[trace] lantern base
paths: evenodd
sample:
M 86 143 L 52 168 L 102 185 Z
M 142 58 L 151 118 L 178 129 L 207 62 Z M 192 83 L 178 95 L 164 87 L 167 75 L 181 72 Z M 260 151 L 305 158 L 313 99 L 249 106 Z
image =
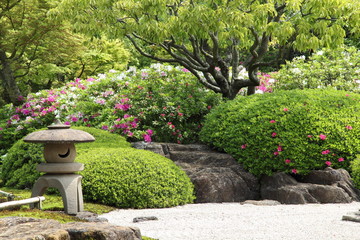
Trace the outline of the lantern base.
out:
M 45 174 L 38 179 L 34 185 L 32 191 L 32 197 L 37 196 L 42 196 L 45 192 L 48 187 L 53 187 L 59 190 L 61 194 L 64 206 L 64 212 L 71 215 L 75 215 L 79 212 L 83 212 L 83 199 L 81 183 L 82 176 L 77 174 Z

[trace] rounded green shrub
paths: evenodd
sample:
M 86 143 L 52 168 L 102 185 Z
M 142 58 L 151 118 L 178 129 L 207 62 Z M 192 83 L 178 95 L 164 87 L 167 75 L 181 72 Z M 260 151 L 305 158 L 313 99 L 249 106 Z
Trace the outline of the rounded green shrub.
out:
M 147 151 L 128 148 L 119 149 L 111 148 L 97 148 L 86 152 L 79 156 L 78 160 L 86 165 L 85 170 L 81 172 L 83 179 L 84 198 L 88 200 L 121 208 L 146 208 L 169 207 L 193 202 L 193 186 L 188 176 L 177 166 L 170 160 L 160 155 Z
M 324 168 L 328 166 L 349 169 L 349 164 L 360 152 L 360 95 L 355 93 L 348 94 L 344 91 L 340 91 L 328 89 L 309 89 L 307 90 L 292 90 L 260 95 L 258 94 L 246 97 L 239 97 L 216 108 L 208 115 L 201 133 L 202 140 L 232 155 L 247 169 L 255 175 L 270 175 L 276 172 L 286 172 L 304 174 L 312 170 Z
M 36 169 L 36 165 L 42 162 L 45 162 L 43 155 L 43 144 L 26 143 L 22 140 L 20 140 L 15 143 L 1 159 L 2 165 L 0 165 L 1 169 L 0 173 L 1 173 L 2 184 L 8 187 L 23 189 L 24 188 L 31 188 L 36 180 L 41 175 Z M 127 142 L 124 137 L 116 134 L 113 134 L 103 130 L 93 128 L 81 127 L 74 127 L 72 128 L 88 132 L 95 137 L 96 141 L 89 143 L 80 143 L 75 145 L 79 156 L 84 151 L 95 148 L 104 147 L 123 148 L 130 147 L 130 143 Z

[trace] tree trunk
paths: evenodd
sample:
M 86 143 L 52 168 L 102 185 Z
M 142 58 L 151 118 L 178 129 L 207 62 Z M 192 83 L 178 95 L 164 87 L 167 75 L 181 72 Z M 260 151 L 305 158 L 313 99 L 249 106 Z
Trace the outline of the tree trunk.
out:
M 15 105 L 19 105 L 21 103 L 20 99 L 21 93 L 15 79 L 14 74 L 11 68 L 9 60 L 6 55 L 6 53 L 2 50 L 0 50 L 0 61 L 1 65 L 0 74 L 0 79 L 1 79 L 3 83 L 4 89 L 9 97 L 10 101 Z
M 248 94 L 248 96 L 254 94 L 255 94 L 256 88 L 256 86 L 248 86 L 247 96 Z

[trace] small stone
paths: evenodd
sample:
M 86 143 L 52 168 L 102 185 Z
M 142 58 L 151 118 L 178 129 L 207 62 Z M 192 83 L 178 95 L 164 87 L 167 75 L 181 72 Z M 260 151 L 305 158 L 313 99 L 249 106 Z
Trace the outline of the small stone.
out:
M 147 221 L 158 220 L 158 218 L 154 216 L 150 216 L 146 217 L 135 217 L 133 220 L 134 223 Z
M 246 201 L 239 203 L 243 205 L 245 204 L 249 204 L 261 206 L 273 206 L 280 205 L 282 204 L 278 201 L 272 200 L 258 200 L 260 201 L 252 200 L 246 200 Z

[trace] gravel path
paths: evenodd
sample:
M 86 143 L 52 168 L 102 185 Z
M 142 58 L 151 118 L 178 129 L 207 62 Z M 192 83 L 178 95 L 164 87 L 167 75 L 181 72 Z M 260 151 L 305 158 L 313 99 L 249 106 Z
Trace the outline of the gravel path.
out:
M 354 202 L 349 204 L 317 204 L 261 206 L 250 204 L 228 203 L 212 204 L 191 204 L 172 208 L 160 209 L 127 210 L 121 209 L 100 216 L 108 219 L 110 223 L 123 226 L 134 226 L 140 228 L 142 235 L 162 240 L 360 240 L 360 223 L 346 221 L 342 221 L 342 216 L 360 209 L 360 202 Z M 155 216 L 159 220 L 155 220 L 133 223 L 133 219 L 137 217 L 150 217 Z

